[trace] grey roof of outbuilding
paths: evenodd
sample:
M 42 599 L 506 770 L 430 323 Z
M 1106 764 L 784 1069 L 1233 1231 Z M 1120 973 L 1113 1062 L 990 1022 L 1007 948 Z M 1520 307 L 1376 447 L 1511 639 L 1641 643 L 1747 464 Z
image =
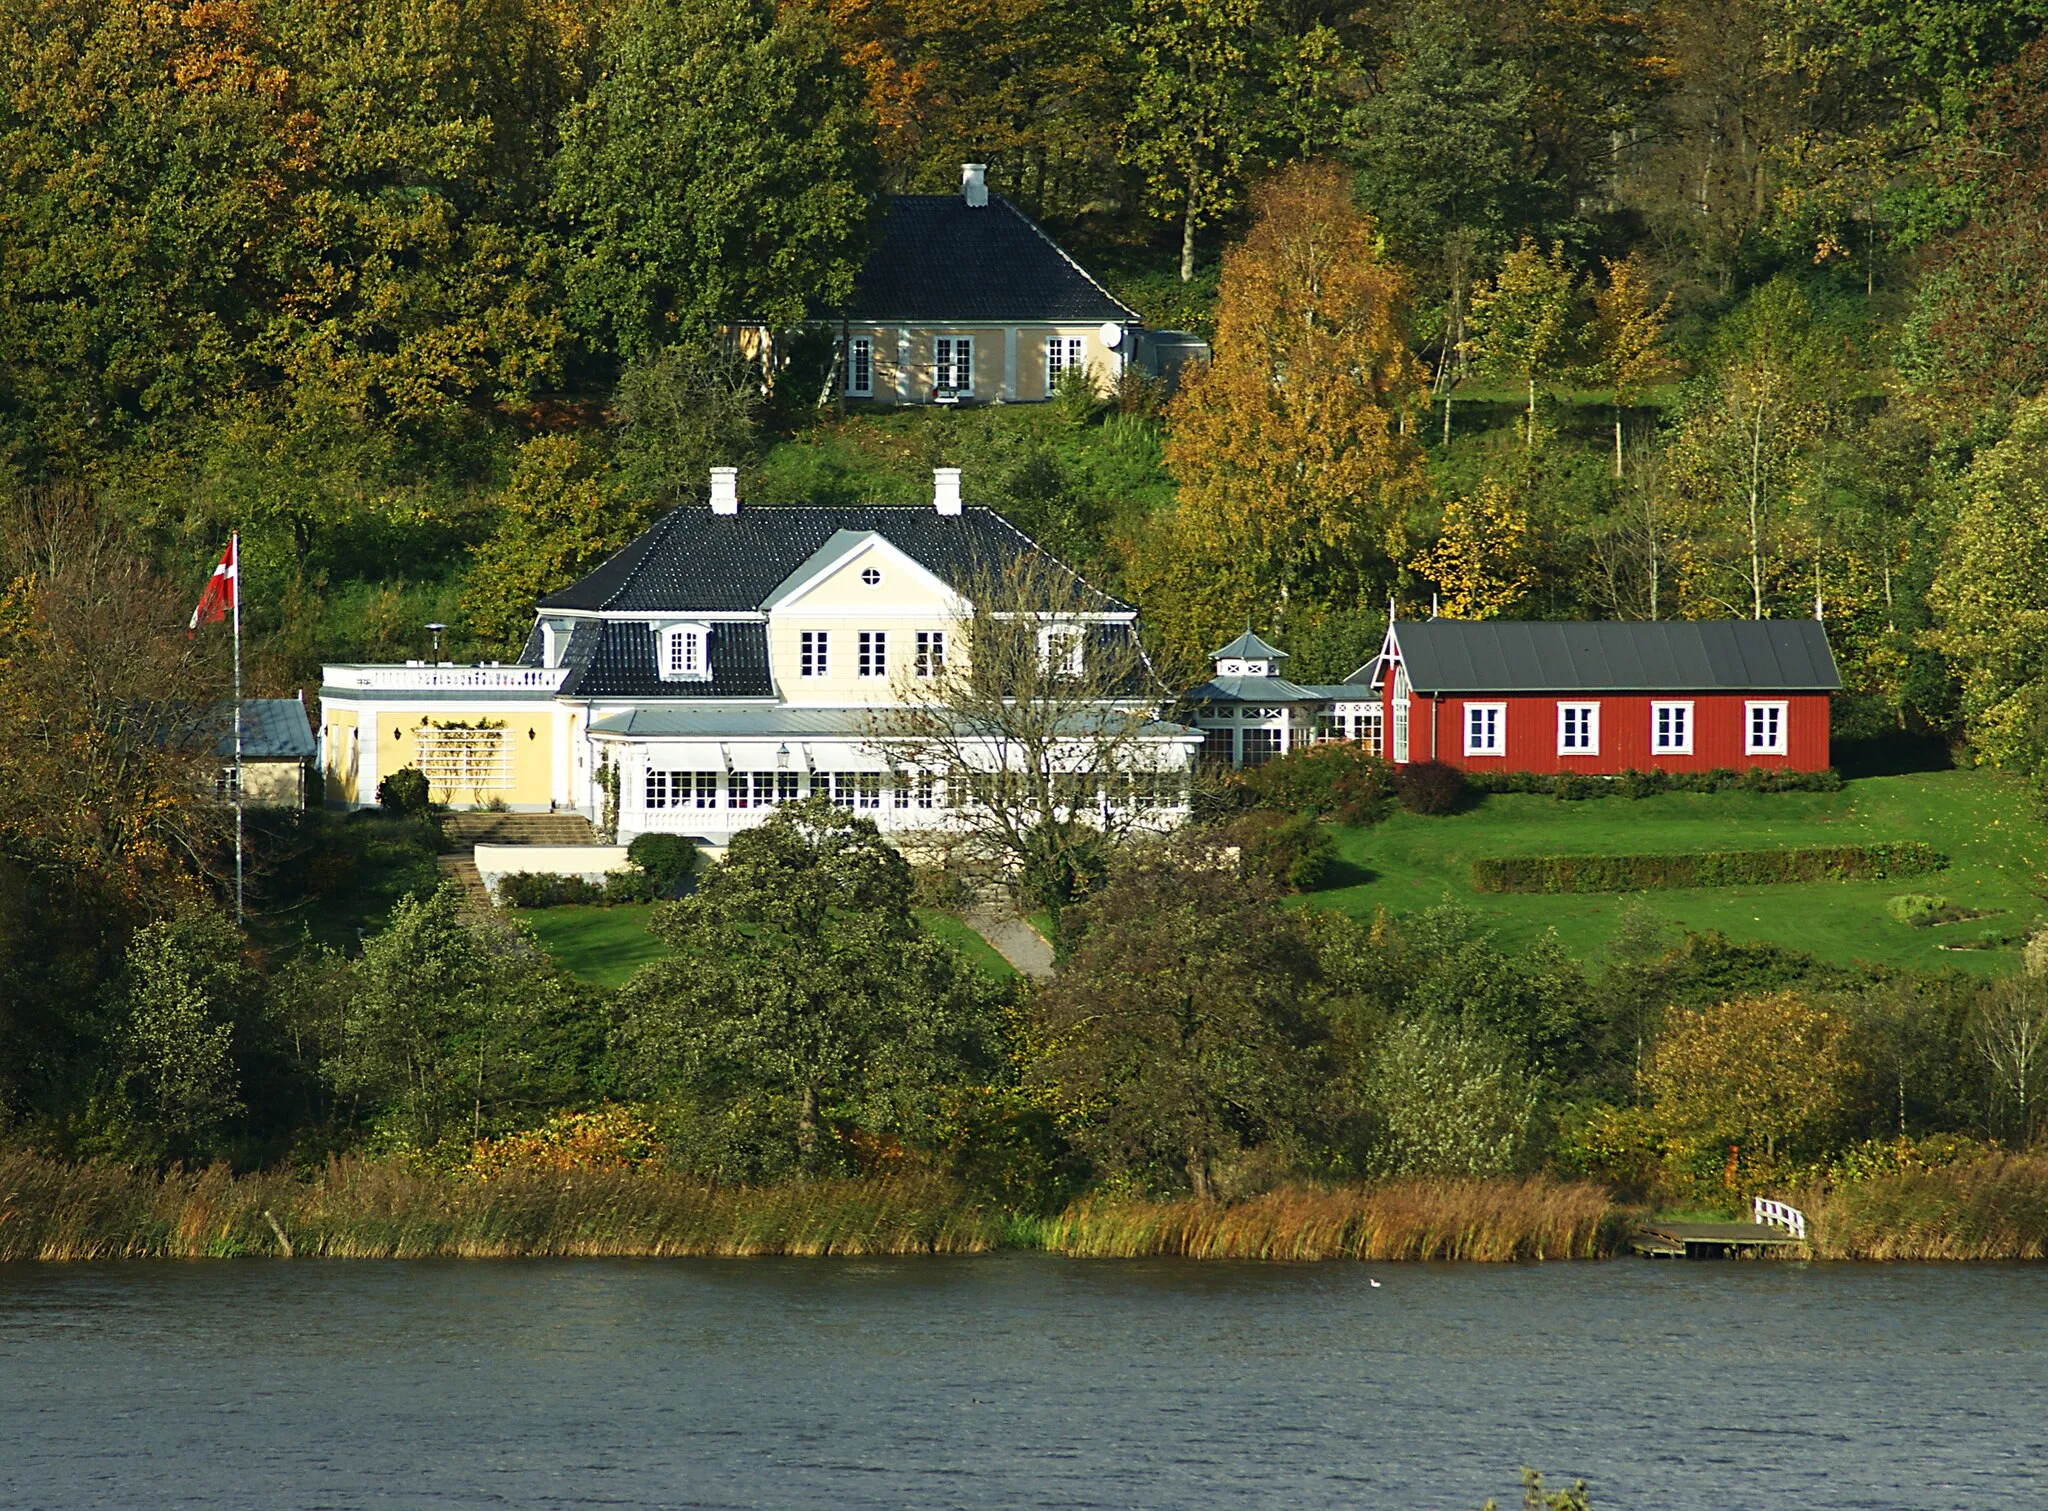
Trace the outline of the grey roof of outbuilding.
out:
M 296 699 L 244 699 L 242 705 L 242 755 L 244 760 L 306 760 L 314 757 L 316 746 L 304 703 Z M 228 730 L 217 740 L 216 751 L 225 758 L 234 755 L 233 704 L 223 704 L 220 711 Z
M 888 738 L 887 710 L 868 707 L 806 707 L 727 705 L 692 708 L 631 709 L 598 716 L 591 724 L 592 734 L 655 738 L 855 738 L 880 740 Z M 1145 715 L 1137 727 L 1142 737 L 1171 738 L 1189 734 L 1184 726 Z
M 1587 691 L 1835 691 L 1842 683 L 1820 621 L 1521 622 L 1437 620 L 1400 621 L 1392 629 L 1412 687 L 1426 693 Z
M 971 506 L 956 516 L 940 515 L 930 504 L 842 506 L 743 504 L 736 515 L 715 515 L 705 506 L 684 506 L 671 512 L 583 579 L 539 600 L 539 609 L 630 612 L 725 612 L 758 610 L 776 589 L 840 531 L 878 534 L 946 582 L 957 583 L 982 570 L 997 570 L 1040 549 L 992 509 Z M 1099 595 L 1104 610 L 1128 611 L 1130 606 L 1107 595 Z
M 1027 216 L 1000 196 L 991 194 L 986 207 L 970 207 L 960 195 L 893 195 L 885 212 L 877 245 L 858 275 L 851 303 L 829 316 L 864 322 L 1140 323 L 1141 317 L 1088 274 Z

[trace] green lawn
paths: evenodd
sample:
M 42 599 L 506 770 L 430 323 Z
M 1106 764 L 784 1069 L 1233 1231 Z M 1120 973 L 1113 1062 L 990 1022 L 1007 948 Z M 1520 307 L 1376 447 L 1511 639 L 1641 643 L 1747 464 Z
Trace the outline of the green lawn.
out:
M 570 974 L 597 985 L 615 987 L 622 985 L 641 965 L 669 954 L 667 948 L 646 931 L 652 904 L 623 904 L 611 907 L 577 906 L 517 910 L 514 915 L 530 927 L 559 966 Z
M 528 925 L 557 964 L 571 975 L 600 986 L 619 987 L 642 965 L 670 953 L 646 931 L 652 905 L 621 905 L 609 907 L 571 906 L 515 911 L 515 916 Z M 1003 981 L 1015 975 L 1015 971 L 989 944 L 959 920 L 942 913 L 926 911 L 920 915 L 930 932 L 953 944 L 992 977 Z
M 1397 917 L 1449 899 L 1488 917 L 1505 943 L 1527 943 L 1553 928 L 1568 952 L 1596 962 L 1611 939 L 1622 899 L 1612 895 L 1489 895 L 1472 889 L 1471 861 L 1496 854 L 1642 853 L 1924 840 L 1952 856 L 1949 870 L 1901 880 L 1656 891 L 1637 894 L 1653 912 L 1694 931 L 1719 930 L 1736 941 L 1770 941 L 1840 963 L 1872 962 L 1932 969 L 1956 967 L 1989 973 L 2013 968 L 2018 952 L 1943 949 L 1978 939 L 1988 930 L 2022 935 L 2048 912 L 2048 836 L 2019 780 L 1987 772 L 1949 771 L 1858 779 L 1832 794 L 1667 794 L 1635 801 L 1616 797 L 1573 803 L 1536 795 L 1493 795 L 1466 813 L 1437 819 L 1398 812 L 1380 825 L 1339 831 L 1343 870 L 1309 902 L 1364 918 L 1381 906 Z M 1884 911 L 1887 898 L 1908 891 L 1942 894 L 1955 905 L 1995 916 L 1927 929 L 1895 923 Z

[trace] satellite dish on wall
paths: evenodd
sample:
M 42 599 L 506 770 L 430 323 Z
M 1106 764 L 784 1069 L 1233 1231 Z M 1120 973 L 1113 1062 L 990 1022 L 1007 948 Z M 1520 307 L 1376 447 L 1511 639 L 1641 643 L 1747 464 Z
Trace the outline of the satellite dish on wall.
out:
M 1098 336 L 1105 348 L 1113 350 L 1120 346 L 1124 334 L 1121 326 L 1112 322 L 1105 322 L 1099 327 Z

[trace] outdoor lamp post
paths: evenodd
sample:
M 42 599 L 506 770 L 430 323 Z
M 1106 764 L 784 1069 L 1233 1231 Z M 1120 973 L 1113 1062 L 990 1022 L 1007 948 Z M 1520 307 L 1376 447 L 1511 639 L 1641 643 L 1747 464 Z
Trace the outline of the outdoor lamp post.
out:
M 447 628 L 446 624 L 438 622 L 430 622 L 424 626 L 433 634 L 433 660 L 439 662 L 441 658 L 441 642 L 442 632 Z

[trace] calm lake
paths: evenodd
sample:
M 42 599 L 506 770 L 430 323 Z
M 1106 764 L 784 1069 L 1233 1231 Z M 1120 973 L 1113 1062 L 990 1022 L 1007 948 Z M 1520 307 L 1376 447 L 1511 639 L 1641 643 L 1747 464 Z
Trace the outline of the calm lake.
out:
M 1118 1263 L 1006 1255 L 947 1260 L 509 1263 L 345 1262 L 0 1267 L 0 1506 L 543 1507 L 1451 1507 L 1474 1511 L 1487 1493 L 1518 1506 L 1517 1464 L 1589 1480 L 1599 1509 L 2048 1507 L 2048 1268 L 1618 1262 L 1530 1267 Z

